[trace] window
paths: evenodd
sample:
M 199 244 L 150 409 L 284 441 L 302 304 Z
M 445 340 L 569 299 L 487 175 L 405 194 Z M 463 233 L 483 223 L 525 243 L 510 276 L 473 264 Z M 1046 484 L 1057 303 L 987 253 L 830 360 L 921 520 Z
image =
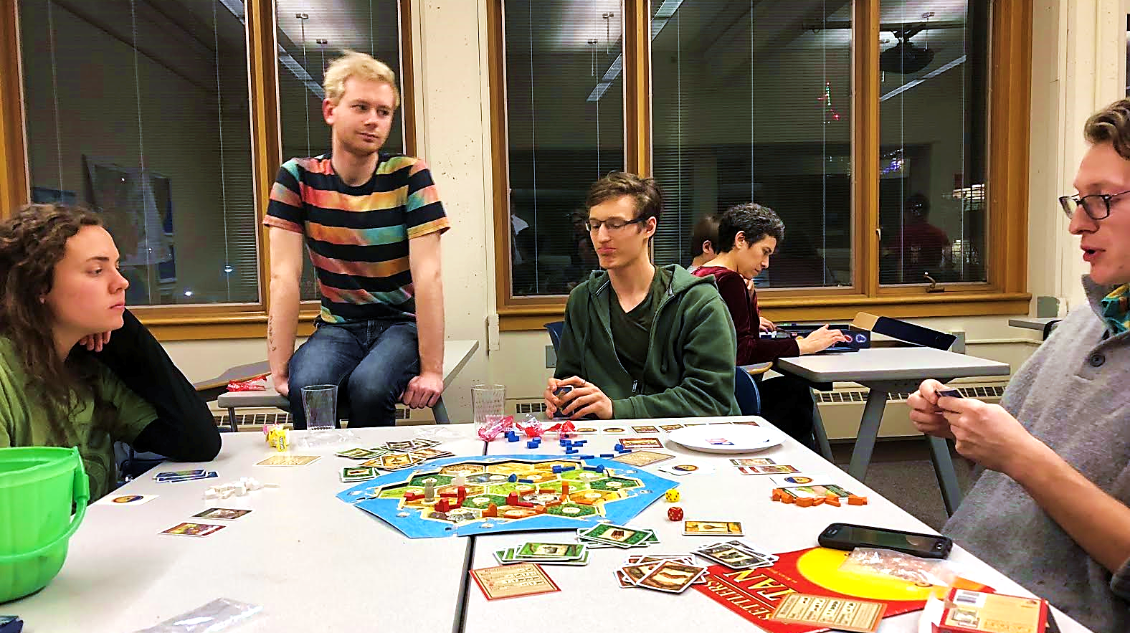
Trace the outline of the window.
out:
M 922 284 L 934 279 L 938 282 L 987 282 L 986 261 L 989 210 L 986 204 L 986 164 L 988 0 L 932 3 L 884 0 L 881 4 L 880 107 L 879 225 L 881 230 L 879 272 L 882 284 Z
M 86 2 L 79 0 L 21 0 L 19 9 L 28 167 L 32 202 L 85 203 L 101 212 L 121 254 L 121 268 L 130 282 L 126 301 L 132 305 L 256 303 L 260 300 L 255 189 L 252 181 L 246 36 L 241 3 L 230 0 L 139 2 Z
M 381 151 L 396 153 L 406 153 L 404 114 L 407 110 L 400 48 L 401 20 L 399 0 L 350 0 L 330 6 L 295 0 L 277 0 L 275 4 L 277 31 L 281 159 L 321 155 L 331 150 L 330 129 L 323 119 L 322 111 L 324 70 L 344 49 L 365 52 L 386 63 L 396 74 L 403 102 L 395 117 L 389 139 Z M 307 256 L 300 288 L 303 300 L 319 300 L 313 268 Z
M 785 239 L 757 283 L 765 291 L 759 302 L 780 320 L 849 319 L 862 308 L 891 316 L 1013 314 L 1027 311 L 1026 272 L 1027 164 L 1032 5 L 1022 0 L 625 0 L 621 50 L 600 51 L 603 42 L 616 42 L 614 24 L 602 40 L 597 15 L 617 10 L 612 2 L 493 0 L 488 20 L 491 49 L 498 299 L 501 329 L 534 329 L 562 312 L 565 292 L 578 278 L 582 240 L 563 218 L 580 197 L 559 190 L 586 185 L 608 169 L 609 139 L 622 140 L 625 169 L 658 178 L 667 202 L 653 246 L 656 263 L 690 263 L 690 231 L 699 218 L 751 200 L 775 209 L 786 225 Z M 621 117 L 603 108 L 567 109 L 569 91 L 559 78 L 577 57 L 564 54 L 591 41 L 589 83 L 623 77 Z M 561 163 L 549 149 L 569 142 L 574 155 Z M 602 63 L 616 53 L 615 75 L 601 74 Z M 557 42 L 558 49 L 539 55 L 539 42 Z M 609 119 L 623 124 L 622 135 L 605 127 Z M 528 273 L 524 249 L 531 249 L 535 270 Z M 562 205 L 549 206 L 548 194 L 564 195 Z M 536 173 L 538 196 L 519 194 L 532 188 Z M 535 198 L 539 217 L 531 222 Z
M 653 173 L 664 188 L 666 205 L 655 240 L 656 262 L 689 264 L 691 228 L 702 215 L 721 213 L 734 204 L 754 202 L 773 208 L 786 224 L 785 239 L 758 282 L 761 287 L 784 288 L 849 286 L 853 285 L 851 177 L 851 23 L 850 2 L 797 3 L 789 1 L 717 0 L 652 2 L 651 26 L 652 128 Z
M 619 1 L 602 1 L 580 4 L 566 0 L 515 0 L 502 3 L 504 18 L 506 144 L 505 155 L 508 187 L 505 193 L 509 222 L 507 270 L 511 271 L 509 293 L 515 297 L 565 295 L 599 266 L 586 228 L 584 201 L 589 186 L 607 173 L 624 169 L 624 114 L 621 30 L 622 17 Z

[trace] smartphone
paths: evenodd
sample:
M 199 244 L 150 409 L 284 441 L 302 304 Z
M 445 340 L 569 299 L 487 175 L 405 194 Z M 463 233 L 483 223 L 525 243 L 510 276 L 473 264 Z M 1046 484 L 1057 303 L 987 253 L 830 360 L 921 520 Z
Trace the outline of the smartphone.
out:
M 953 541 L 945 536 L 902 531 L 884 528 L 840 523 L 832 523 L 818 536 L 818 541 L 821 546 L 834 549 L 849 550 L 859 547 L 880 548 L 893 550 L 925 558 L 946 558 L 952 549 Z
M 570 385 L 564 385 L 558 387 L 554 392 L 554 396 L 559 398 L 571 392 L 574 387 Z M 552 417 L 556 419 L 567 419 L 569 416 L 563 413 L 562 409 L 557 409 L 554 413 Z

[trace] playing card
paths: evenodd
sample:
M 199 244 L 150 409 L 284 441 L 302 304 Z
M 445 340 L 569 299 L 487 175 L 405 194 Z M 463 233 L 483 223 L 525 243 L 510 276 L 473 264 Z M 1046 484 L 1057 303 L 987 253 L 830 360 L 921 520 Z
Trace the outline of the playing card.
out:
M 837 485 L 831 484 L 825 485 L 810 485 L 787 487 L 780 488 L 784 493 L 796 498 L 802 498 L 806 497 L 810 498 L 825 497 L 832 495 L 842 498 L 847 498 L 853 494 Z
M 618 441 L 624 449 L 629 450 L 647 449 L 654 448 L 660 449 L 664 447 L 662 443 L 658 438 L 624 438 Z
M 160 532 L 162 534 L 196 537 L 207 537 L 226 527 L 222 525 L 214 525 L 188 522 L 184 522 Z
M 429 438 L 416 438 L 412 440 L 414 448 L 420 449 L 432 447 L 436 446 L 441 443 L 437 441 Z
M 670 432 L 684 427 L 682 424 L 668 424 L 666 425 L 660 425 L 659 428 L 666 432 Z
M 413 451 L 408 454 L 419 461 L 422 461 L 447 457 L 452 457 L 455 455 L 450 452 L 425 447 L 418 450 Z
M 739 541 L 730 541 L 717 543 L 696 549 L 695 554 L 716 562 L 733 569 L 745 569 L 771 565 L 776 560 L 776 556 L 772 557 L 753 550 L 745 546 Z
M 635 586 L 634 582 L 621 570 L 615 570 L 615 575 L 618 583 L 621 588 L 634 588 Z
M 631 426 L 632 430 L 637 433 L 658 433 L 659 429 L 654 426 Z
M 703 464 L 681 463 L 674 463 L 670 464 L 665 464 L 657 468 L 659 471 L 676 476 L 683 476 L 693 474 L 708 474 L 714 471 L 713 466 Z
M 420 463 L 409 454 L 405 453 L 390 453 L 379 458 L 379 460 L 369 460 L 377 467 L 387 471 L 395 471 L 410 467 Z M 370 462 L 365 462 L 361 465 L 370 465 Z
M 710 535 L 733 536 L 739 536 L 743 535 L 742 527 L 740 522 L 732 521 L 696 521 L 688 520 L 684 522 L 684 535 Z
M 192 470 L 166 471 L 156 473 L 153 478 L 159 481 L 167 479 L 178 479 L 190 477 L 201 477 L 206 475 L 207 471 L 203 469 L 196 469 Z
M 514 558 L 526 560 L 540 560 L 577 559 L 584 553 L 584 546 L 576 543 L 559 543 L 529 542 L 522 545 L 514 554 Z
M 109 505 L 118 506 L 131 505 L 135 506 L 144 504 L 158 497 L 158 495 L 117 495 L 115 496 L 107 496 L 94 503 L 97 505 Z
M 296 466 L 304 466 L 319 460 L 320 456 L 293 455 L 287 454 L 281 454 L 279 455 L 274 455 L 257 463 L 256 465 L 269 466 L 281 466 L 285 467 Z
M 215 508 L 211 508 L 200 513 L 193 515 L 193 518 L 198 518 L 210 520 L 236 520 L 250 513 L 252 510 L 243 509 Z
M 735 466 L 757 466 L 772 465 L 776 463 L 772 458 L 765 458 L 731 458 L 729 461 Z
M 775 475 L 795 473 L 800 471 L 792 465 L 781 465 L 744 466 L 738 466 L 737 469 L 741 474 L 748 475 Z
M 352 459 L 370 459 L 375 456 L 371 450 L 362 448 L 354 448 L 335 453 L 336 456 Z
M 471 570 L 470 573 L 488 600 L 493 600 L 560 591 L 558 587 L 536 563 L 518 563 L 518 564 Z
M 635 452 L 625 453 L 611 460 L 638 467 L 642 467 L 672 459 L 676 456 L 672 454 L 660 453 L 644 450 L 634 451 Z
M 636 585 L 645 577 L 657 568 L 663 561 L 658 561 L 647 564 L 633 564 L 622 567 L 620 571 L 625 575 L 631 584 Z
M 412 450 L 416 447 L 413 442 L 409 440 L 410 441 L 390 441 L 386 442 L 387 448 L 391 451 L 397 451 L 404 452 Z
M 701 576 L 706 573 L 706 568 L 672 561 L 666 561 L 661 563 L 646 576 L 635 584 L 640 587 L 671 593 L 680 593 L 688 588 Z
M 348 483 L 368 480 L 377 477 L 379 473 L 372 467 L 362 467 L 346 467 L 341 470 L 340 477 L 342 483 Z
M 797 473 L 797 474 L 774 476 L 768 477 L 773 484 L 780 487 L 797 486 L 812 484 L 815 480 L 814 478 L 803 474 Z
M 606 434 L 621 434 L 626 433 L 626 429 L 622 427 L 607 427 L 602 430 Z
M 581 538 L 605 543 L 624 548 L 636 546 L 644 543 L 650 538 L 654 537 L 654 532 L 650 530 L 639 530 L 611 524 L 599 524 L 593 527 L 583 530 L 579 533 Z
M 166 477 L 157 479 L 156 482 L 161 484 L 168 483 L 173 483 L 191 481 L 218 477 L 217 473 L 213 471 L 208 471 L 200 475 L 187 475 L 176 477 Z
M 793 593 L 785 597 L 771 616 L 773 620 L 793 624 L 811 625 L 861 633 L 871 633 L 878 628 L 887 605 L 885 603 L 864 601 L 845 598 Z

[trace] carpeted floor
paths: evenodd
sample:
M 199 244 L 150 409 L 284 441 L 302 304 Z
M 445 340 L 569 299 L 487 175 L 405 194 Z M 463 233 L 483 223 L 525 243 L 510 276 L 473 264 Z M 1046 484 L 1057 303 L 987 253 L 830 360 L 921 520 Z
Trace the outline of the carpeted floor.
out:
M 937 530 L 941 529 L 947 518 L 936 476 L 929 455 L 928 446 L 925 440 L 916 438 L 905 440 L 890 440 L 877 442 L 865 481 L 867 485 L 914 516 Z M 971 462 L 955 454 L 953 458 L 959 482 L 964 492 L 971 484 L 973 467 Z M 851 455 L 852 443 L 832 444 L 836 464 L 846 471 Z

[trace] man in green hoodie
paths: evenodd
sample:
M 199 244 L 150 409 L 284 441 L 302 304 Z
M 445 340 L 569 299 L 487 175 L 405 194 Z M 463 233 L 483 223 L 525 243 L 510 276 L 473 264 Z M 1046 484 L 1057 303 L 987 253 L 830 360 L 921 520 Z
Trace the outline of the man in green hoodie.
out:
M 590 416 L 601 419 L 715 416 L 739 414 L 734 394 L 735 331 L 727 307 L 709 278 L 697 278 L 678 265 L 658 267 L 650 262 L 649 241 L 655 234 L 663 197 L 655 180 L 617 171 L 592 184 L 586 201 L 589 233 L 602 268 L 569 294 L 555 372 L 544 394 L 549 416 L 560 412 L 571 420 Z

